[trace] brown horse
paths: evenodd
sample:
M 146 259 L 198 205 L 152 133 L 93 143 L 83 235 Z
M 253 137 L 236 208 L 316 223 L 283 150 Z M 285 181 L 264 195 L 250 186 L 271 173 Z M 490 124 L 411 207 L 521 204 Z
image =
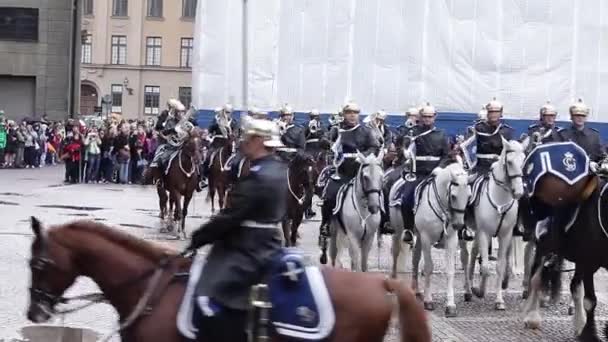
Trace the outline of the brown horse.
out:
M 181 257 L 174 252 L 145 241 L 138 239 L 102 224 L 89 221 L 81 221 L 45 228 L 36 218 L 32 218 L 32 228 L 35 235 L 31 248 L 31 277 L 30 300 L 27 316 L 32 322 L 39 323 L 47 322 L 55 314 L 61 311 L 57 304 L 66 304 L 70 299 L 62 296 L 79 276 L 86 276 L 95 281 L 101 290 L 103 296 L 118 312 L 121 324 L 119 331 L 123 342 L 180 342 L 184 340 L 176 326 L 176 316 L 185 291 L 185 280 L 178 279 L 178 274 L 188 271 L 192 260 Z M 431 342 L 431 334 L 425 313 L 410 289 L 401 283 L 375 275 L 326 268 L 323 273 L 335 309 L 336 321 L 330 341 L 353 342 L 381 342 L 386 333 L 395 305 L 391 299 L 395 296 L 399 311 L 401 341 L 414 342 Z M 99 293 L 78 298 L 97 298 Z M 272 341 L 285 341 L 280 336 L 274 336 Z
M 199 179 L 198 175 L 200 171 L 199 166 L 202 160 L 200 135 L 195 129 L 190 136 L 184 143 L 178 153 L 170 160 L 167 173 L 161 174 L 161 169 L 155 170 L 154 179 L 160 179 L 163 181 L 157 182 L 157 191 L 159 198 L 160 216 L 163 221 L 167 213 L 167 203 L 169 200 L 170 205 L 170 209 L 174 208 L 172 220 L 178 222 L 178 228 L 177 235 L 186 238 L 185 231 L 185 222 L 188 212 L 188 208 Z M 168 227 L 169 230 L 173 230 L 172 223 Z
M 315 161 L 312 156 L 304 154 L 296 154 L 290 162 L 287 174 L 288 182 L 287 205 L 287 215 L 282 224 L 284 236 L 285 246 L 296 246 L 298 235 L 297 231 L 303 219 L 305 209 L 311 205 L 314 185 L 315 180 L 314 175 Z
M 229 159 L 233 154 L 232 152 L 234 144 L 234 136 L 231 135 L 227 138 L 219 138 L 224 140 L 223 142 L 211 155 L 212 160 L 209 166 L 209 183 L 207 200 L 211 202 L 211 209 L 212 213 L 215 212 L 215 194 L 218 194 L 219 209 L 224 208 L 225 197 L 228 186 L 228 174 L 227 163 Z

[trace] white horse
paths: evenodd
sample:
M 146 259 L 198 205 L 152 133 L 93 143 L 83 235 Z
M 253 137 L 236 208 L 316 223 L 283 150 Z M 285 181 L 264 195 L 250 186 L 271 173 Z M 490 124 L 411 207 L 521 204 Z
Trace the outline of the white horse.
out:
M 478 203 L 474 208 L 474 222 L 466 222 L 476 231 L 475 239 L 469 260 L 469 268 L 465 275 L 465 300 L 469 301 L 471 297 L 471 292 L 481 299 L 485 296 L 488 278 L 490 274 L 488 255 L 488 249 L 491 237 L 498 237 L 499 244 L 497 268 L 496 295 L 495 306 L 496 310 L 506 310 L 503 295 L 503 291 L 507 284 L 506 272 L 513 231 L 518 219 L 518 201 L 524 193 L 522 171 L 525 155 L 522 145 L 516 141 L 508 141 L 503 138 L 503 150 L 498 160 L 492 165 L 489 177 L 480 190 Z M 471 288 L 471 282 L 473 278 L 477 254 L 481 253 L 481 282 L 479 288 Z
M 419 274 L 418 270 L 422 252 L 424 256 L 424 273 L 425 277 L 424 292 L 424 304 L 426 310 L 434 310 L 431 286 L 431 281 L 433 270 L 432 251 L 433 245 L 443 239 L 445 243 L 445 253 L 447 273 L 447 303 L 445 311 L 446 317 L 453 317 L 457 316 L 454 293 L 455 256 L 458 245 L 458 231 L 465 225 L 464 216 L 466 207 L 471 193 L 468 184 L 468 176 L 461 163 L 454 163 L 442 169 L 435 169 L 432 173 L 436 176 L 428 185 L 423 188 L 418 206 L 415 213 L 415 224 L 417 238 L 413 255 L 413 288 L 418 295 L 420 293 L 418 281 Z
M 340 212 L 333 216 L 331 223 L 330 256 L 333 267 L 337 261 L 341 264 L 339 260 L 339 253 L 344 247 L 348 246 L 351 262 L 351 269 L 355 271 L 367 271 L 368 256 L 380 224 L 380 211 L 382 206 L 381 195 L 383 177 L 382 160 L 382 153 L 377 157 L 373 154 L 365 155 L 358 153 L 357 159 L 360 165 L 358 172 L 351 184 L 345 192 L 343 199 L 343 204 Z

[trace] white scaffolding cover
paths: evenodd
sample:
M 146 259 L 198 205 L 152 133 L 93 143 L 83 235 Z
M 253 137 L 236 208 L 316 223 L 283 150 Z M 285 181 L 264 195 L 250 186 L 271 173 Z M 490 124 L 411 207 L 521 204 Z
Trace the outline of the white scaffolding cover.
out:
M 504 103 L 507 114 L 512 117 L 536 118 L 540 105 L 550 99 L 565 119 L 569 103 L 581 96 L 592 109 L 591 121 L 608 121 L 608 94 L 608 0 L 249 0 L 249 69 L 248 76 L 249 104 L 269 110 L 287 102 L 300 112 L 315 108 L 331 113 L 347 100 L 354 100 L 367 112 L 382 109 L 392 112 L 402 112 L 413 105 L 429 100 L 441 111 L 476 112 L 494 96 Z M 200 0 L 195 35 L 195 61 L 193 70 L 194 104 L 200 108 L 214 108 L 229 100 L 238 106 L 242 103 L 242 0 Z

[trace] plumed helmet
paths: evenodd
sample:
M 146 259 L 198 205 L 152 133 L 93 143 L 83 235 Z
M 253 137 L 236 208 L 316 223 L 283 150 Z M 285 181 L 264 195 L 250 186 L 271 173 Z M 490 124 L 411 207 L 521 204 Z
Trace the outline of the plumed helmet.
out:
M 228 103 L 226 104 L 222 107 L 222 110 L 225 112 L 231 113 L 233 110 L 233 106 L 230 104 Z
M 539 112 L 541 116 L 548 115 L 557 115 L 557 111 L 555 107 L 549 102 L 551 101 L 547 101 L 546 104 L 545 104 L 541 107 Z
M 410 107 L 406 112 L 406 116 L 410 116 L 413 115 L 418 116 L 420 113 L 420 109 L 416 107 Z
M 185 111 L 186 108 L 185 107 L 180 101 L 174 98 L 172 98 L 168 100 L 167 104 L 169 108 L 173 108 L 177 110 L 178 111 Z
M 361 112 L 360 108 L 357 103 L 351 102 L 349 102 L 345 104 L 342 109 L 342 113 L 349 112 L 354 112 L 358 114 Z
M 434 106 L 432 106 L 428 101 L 426 104 L 421 107 L 419 112 L 421 116 L 433 116 L 437 114 L 437 112 Z
M 485 108 L 487 111 L 488 112 L 502 112 L 503 110 L 503 104 L 500 102 L 494 97 L 485 107 Z
M 320 114 L 319 110 L 315 109 L 313 109 L 309 112 L 309 116 L 313 117 L 317 117 L 321 115 Z
M 256 119 L 249 116 L 244 116 L 242 120 L 242 124 L 243 134 L 246 136 L 258 136 L 264 138 L 264 145 L 268 147 L 284 147 L 280 139 L 280 134 L 279 129 L 276 123 L 268 120 L 260 119 Z
M 485 120 L 487 116 L 487 112 L 485 104 L 484 107 L 483 105 L 478 113 L 478 119 L 481 120 Z
M 386 121 L 387 114 L 384 110 L 381 110 L 377 111 L 376 115 L 376 119 L 379 119 L 384 121 L 385 119 Z
M 284 104 L 280 109 L 279 114 L 280 116 L 287 115 L 293 115 L 294 113 L 292 107 L 287 104 Z
M 575 103 L 570 106 L 569 110 L 571 115 L 582 115 L 587 116 L 589 113 L 589 107 L 584 103 L 582 99 L 579 98 Z

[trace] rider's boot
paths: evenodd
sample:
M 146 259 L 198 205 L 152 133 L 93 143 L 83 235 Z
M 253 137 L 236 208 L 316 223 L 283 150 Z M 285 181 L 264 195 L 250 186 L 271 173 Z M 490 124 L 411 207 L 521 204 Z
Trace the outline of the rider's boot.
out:
M 320 261 L 321 264 L 327 264 L 327 253 L 328 241 L 330 237 L 330 228 L 329 224 L 331 215 L 331 211 L 332 209 L 327 200 L 322 207 L 322 220 L 319 232 L 319 246 L 321 250 Z
M 198 180 L 196 190 L 197 192 L 201 192 L 203 189 L 207 187 L 207 183 L 205 178 L 202 172 L 199 172 L 198 175 Z

